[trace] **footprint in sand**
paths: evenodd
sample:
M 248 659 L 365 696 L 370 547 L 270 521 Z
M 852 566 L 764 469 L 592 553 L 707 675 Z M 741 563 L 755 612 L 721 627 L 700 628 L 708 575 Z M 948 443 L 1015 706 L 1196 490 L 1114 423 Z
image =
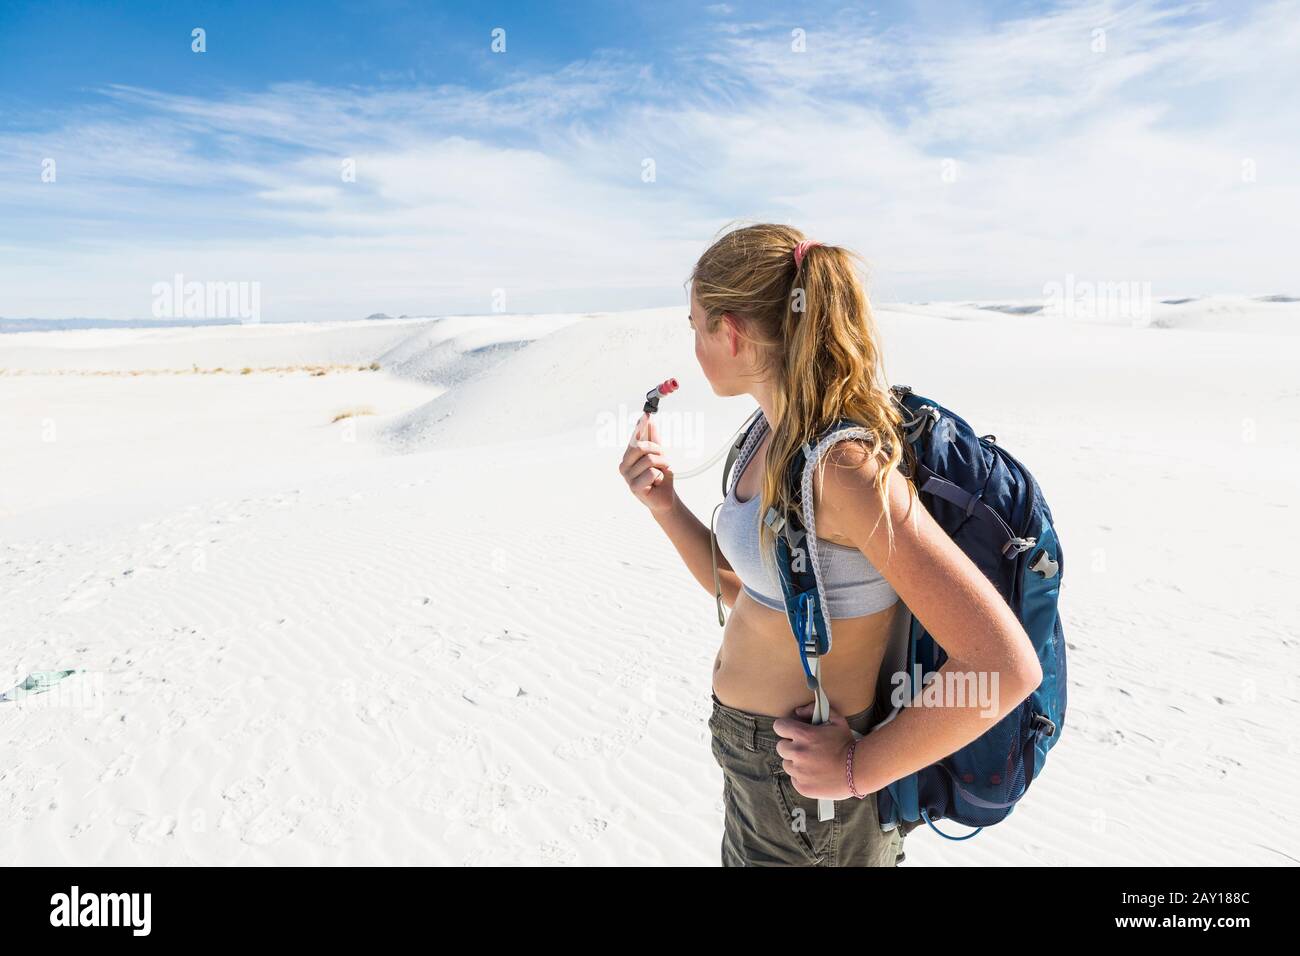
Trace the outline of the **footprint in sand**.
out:
M 591 735 L 565 742 L 554 749 L 556 756 L 566 760 L 579 760 L 602 756 L 614 756 L 634 745 L 644 736 L 643 721 L 638 721 L 606 734 Z
M 64 600 L 55 613 L 61 614 L 68 613 L 75 613 L 87 610 L 100 604 L 108 597 L 108 588 L 101 585 L 87 588 L 72 595 Z
M 268 809 L 242 828 L 238 836 L 242 842 L 256 846 L 269 846 L 292 834 L 298 826 L 299 816 L 284 810 L 276 810 Z
M 595 840 L 602 836 L 609 826 L 609 822 L 599 818 L 593 818 L 571 826 L 568 832 L 576 837 L 588 840 Z
M 177 818 L 173 816 L 153 817 L 140 811 L 132 810 L 124 810 L 114 818 L 114 824 L 127 830 L 132 842 L 155 845 L 174 834 L 178 824 Z
M 539 845 L 538 850 L 542 861 L 549 864 L 574 865 L 578 863 L 580 857 L 576 849 L 561 842 L 552 840 Z
M 99 782 L 103 783 L 124 776 L 132 770 L 137 757 L 131 752 L 124 752 L 112 761 L 99 776 Z

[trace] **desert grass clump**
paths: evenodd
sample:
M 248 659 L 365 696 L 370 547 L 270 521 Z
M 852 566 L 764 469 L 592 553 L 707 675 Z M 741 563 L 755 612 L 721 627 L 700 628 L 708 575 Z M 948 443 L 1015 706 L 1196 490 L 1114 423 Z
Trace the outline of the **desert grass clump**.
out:
M 372 406 L 361 406 L 349 409 L 340 412 L 334 416 L 331 423 L 335 423 L 350 418 L 377 414 Z

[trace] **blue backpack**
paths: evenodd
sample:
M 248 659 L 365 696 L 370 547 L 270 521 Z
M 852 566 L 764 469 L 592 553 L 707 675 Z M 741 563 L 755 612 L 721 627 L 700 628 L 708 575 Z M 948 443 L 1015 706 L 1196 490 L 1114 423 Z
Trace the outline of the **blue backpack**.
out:
M 1024 627 L 1038 655 L 1044 679 L 1028 698 L 980 737 L 936 763 L 887 785 L 876 794 L 881 825 L 886 831 L 899 826 L 905 834 L 924 822 L 947 839 L 966 839 L 1007 817 L 1041 770 L 1064 725 L 1067 686 L 1065 644 L 1057 602 L 1065 563 L 1050 511 L 1032 474 L 989 435 L 978 436 L 964 419 L 903 385 L 890 389 L 903 415 L 906 442 L 903 472 L 913 481 L 923 506 L 996 587 Z M 857 423 L 842 418 L 792 460 L 788 476 L 793 512 L 781 516 L 771 508 L 763 520 L 775 532 L 777 559 L 787 613 L 808 682 L 820 703 L 813 722 L 820 722 L 827 706 L 818 680 L 819 658 L 831 649 L 831 630 L 823 609 L 827 603 L 815 570 L 818 565 L 812 495 L 806 495 L 816 463 L 837 440 L 872 434 Z M 916 696 L 925 677 L 942 666 L 948 656 L 911 612 L 898 614 L 899 624 L 883 663 L 876 696 L 889 716 L 877 728 L 902 710 L 892 702 L 894 673 L 905 673 L 912 683 L 907 701 Z M 733 463 L 748 459 L 766 427 L 761 411 L 732 447 L 723 476 L 724 495 Z M 941 818 L 978 829 L 963 837 L 951 837 L 933 825 Z

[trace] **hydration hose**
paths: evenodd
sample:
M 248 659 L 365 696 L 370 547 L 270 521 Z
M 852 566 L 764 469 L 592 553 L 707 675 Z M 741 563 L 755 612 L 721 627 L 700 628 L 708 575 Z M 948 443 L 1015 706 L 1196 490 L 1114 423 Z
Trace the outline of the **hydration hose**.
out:
M 717 452 L 705 461 L 695 467 L 685 471 L 673 471 L 674 479 L 689 479 L 705 473 L 726 455 L 727 451 L 731 448 L 749 423 L 747 419 Z M 680 387 L 676 378 L 669 378 L 647 392 L 643 413 L 652 414 L 657 412 L 660 399 L 676 391 Z

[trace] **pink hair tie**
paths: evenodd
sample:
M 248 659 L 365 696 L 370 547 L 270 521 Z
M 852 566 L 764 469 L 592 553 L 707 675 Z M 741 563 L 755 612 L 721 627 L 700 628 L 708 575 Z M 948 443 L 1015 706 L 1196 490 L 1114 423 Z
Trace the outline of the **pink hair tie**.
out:
M 807 251 L 812 247 L 822 245 L 820 242 L 813 240 L 803 240 L 796 245 L 794 249 L 794 259 L 797 269 L 801 268 L 803 259 Z

